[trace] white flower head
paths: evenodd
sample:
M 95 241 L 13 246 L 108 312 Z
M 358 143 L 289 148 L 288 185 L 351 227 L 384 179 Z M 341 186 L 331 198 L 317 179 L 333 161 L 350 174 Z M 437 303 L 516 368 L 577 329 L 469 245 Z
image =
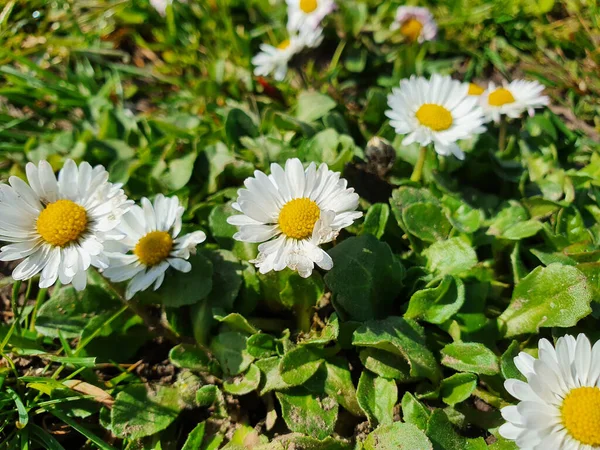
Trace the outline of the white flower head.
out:
M 294 56 L 306 48 L 315 48 L 323 41 L 322 28 L 316 29 L 306 29 L 298 34 L 294 34 L 288 39 L 281 42 L 278 46 L 274 46 L 267 44 L 261 44 L 259 53 L 252 59 L 252 63 L 255 67 L 254 72 L 255 76 L 267 76 L 271 74 L 278 81 L 282 81 L 285 77 L 287 73 L 289 63 Z
M 397 9 L 395 19 L 391 26 L 391 30 L 398 30 L 408 39 L 414 42 L 417 41 L 421 43 L 434 40 L 436 38 L 438 30 L 437 24 L 431 12 L 427 8 L 411 6 L 402 6 Z
M 332 12 L 336 8 L 336 4 L 334 0 L 286 0 L 287 4 L 288 22 L 287 27 L 290 32 L 299 32 L 305 28 L 314 29 L 318 28 L 325 17 Z
M 569 335 L 559 338 L 555 347 L 546 339 L 539 340 L 539 355 L 537 359 L 522 351 L 514 360 L 518 370 L 527 378 L 526 382 L 514 379 L 506 380 L 505 385 L 508 392 L 520 401 L 517 405 L 505 407 L 500 411 L 507 422 L 499 428 L 499 433 L 505 438 L 515 441 L 520 450 L 600 450 L 600 341 L 593 346 L 585 335 L 581 334 L 576 339 Z
M 0 184 L 0 240 L 11 243 L 0 249 L 0 261 L 24 260 L 13 270 L 12 277 L 17 280 L 27 280 L 40 273 L 40 288 L 50 287 L 59 279 L 63 285 L 71 283 L 78 290 L 84 289 L 87 281 L 86 273 L 90 265 L 100 268 L 106 268 L 108 260 L 104 252 L 104 242 L 108 239 L 118 239 L 120 235 L 114 231 L 122 216 L 131 206 L 120 185 L 108 182 L 108 172 L 101 166 L 91 167 L 90 163 L 84 162 L 77 166 L 73 160 L 67 160 L 57 179 L 48 161 L 40 161 L 39 166 L 29 162 L 25 168 L 29 184 L 14 176 L 9 179 L 10 185 Z
M 134 205 L 123 218 L 118 228 L 126 237 L 118 241 L 108 242 L 110 266 L 102 273 L 113 282 L 129 281 L 126 291 L 126 299 L 131 299 L 136 293 L 147 289 L 154 283 L 154 290 L 158 289 L 164 280 L 166 271 L 169 267 L 182 272 L 189 272 L 192 267 L 188 261 L 190 254 L 194 254 L 197 245 L 206 239 L 205 232 L 197 231 L 178 237 L 181 229 L 184 210 L 177 197 L 168 198 L 159 193 L 152 204 L 147 198 L 141 198 L 141 206 Z
M 232 207 L 243 214 L 228 217 L 228 223 L 239 227 L 239 231 L 234 235 L 234 239 L 245 242 L 262 243 L 258 246 L 259 254 L 253 262 L 261 273 L 280 271 L 287 267 L 298 272 L 303 277 L 310 277 L 315 264 L 325 270 L 331 269 L 333 265 L 332 258 L 319 246 L 335 239 L 341 230 L 363 215 L 357 211 L 359 197 L 352 188 L 347 188 L 347 181 L 341 178 L 339 173 L 329 170 L 326 164 L 322 164 L 317 168 L 313 162 L 305 170 L 299 159 L 295 158 L 287 161 L 284 168 L 277 164 L 271 164 L 271 176 L 255 170 L 254 176 L 245 180 L 245 188 L 238 191 L 239 197 Z
M 385 113 L 390 120 L 390 124 L 398 134 L 407 135 L 403 141 L 403 145 L 409 145 L 416 142 L 422 146 L 426 146 L 432 143 L 437 153 L 445 156 L 452 154 L 460 159 L 464 159 L 464 154 L 457 144 L 457 141 L 470 138 L 475 134 L 479 134 L 486 129 L 481 126 L 484 122 L 483 112 L 478 103 L 478 97 L 468 96 L 468 85 L 447 77 L 434 74 L 430 80 L 420 77 L 413 76 L 409 79 L 401 80 L 399 88 L 394 88 L 388 98 L 388 104 L 391 109 Z
M 539 108 L 549 104 L 549 98 L 542 93 L 545 87 L 536 81 L 516 80 L 509 83 L 504 83 L 502 87 L 498 87 L 492 82 L 490 82 L 487 90 L 481 95 L 480 99 L 481 105 L 488 119 L 498 122 L 502 114 L 512 118 L 519 118 L 526 110 L 532 117 L 535 108 Z

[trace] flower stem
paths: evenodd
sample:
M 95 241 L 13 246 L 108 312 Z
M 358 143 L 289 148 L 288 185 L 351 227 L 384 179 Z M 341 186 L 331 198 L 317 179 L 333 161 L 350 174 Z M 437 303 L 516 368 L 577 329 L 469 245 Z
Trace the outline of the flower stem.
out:
M 427 153 L 427 147 L 423 146 L 420 150 L 418 159 L 411 176 L 410 180 L 416 182 L 420 182 L 422 175 L 424 165 Z
M 502 153 L 505 151 L 506 146 L 507 124 L 506 120 L 502 116 L 499 126 L 499 136 L 498 140 L 499 148 L 499 152 Z
M 38 292 L 36 299 L 36 300 L 32 314 L 31 318 L 32 317 L 29 328 L 32 331 L 36 330 L 35 329 L 36 317 L 39 309 L 41 305 L 44 301 L 46 297 L 47 292 L 47 288 L 41 288 Z

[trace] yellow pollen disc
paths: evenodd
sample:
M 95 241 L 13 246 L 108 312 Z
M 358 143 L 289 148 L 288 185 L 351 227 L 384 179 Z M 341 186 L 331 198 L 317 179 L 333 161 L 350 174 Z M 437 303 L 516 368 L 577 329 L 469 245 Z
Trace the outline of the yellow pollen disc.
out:
M 55 202 L 48 204 L 44 210 L 39 214 L 36 225 L 37 231 L 44 241 L 54 246 L 62 247 L 77 239 L 85 232 L 88 222 L 86 210 L 81 206 L 70 200 L 62 199 Z
M 480 96 L 484 91 L 484 89 L 480 86 L 479 85 L 474 83 L 471 83 L 469 84 L 468 95 L 473 96 Z
M 445 107 L 435 104 L 423 104 L 416 113 L 416 117 L 422 125 L 426 126 L 435 131 L 441 131 L 446 130 L 451 127 L 453 120 L 451 113 Z
M 596 387 L 582 387 L 573 389 L 569 392 L 563 401 L 561 408 L 562 421 L 570 436 L 584 445 L 588 445 L 593 447 L 600 446 L 600 388 Z
M 511 92 L 504 88 L 500 88 L 489 94 L 488 103 L 493 106 L 501 106 L 507 104 L 514 103 L 515 99 Z
M 421 33 L 423 26 L 421 22 L 414 18 L 410 18 L 410 19 L 401 24 L 400 31 L 401 33 L 412 41 L 416 41 L 419 37 Z
M 283 41 L 277 46 L 278 49 L 283 50 L 284 50 L 289 47 L 290 43 L 290 41 L 291 40 L 287 39 Z
M 279 226 L 282 231 L 287 237 L 295 239 L 305 239 L 311 236 L 315 225 L 320 216 L 320 210 L 317 204 L 308 198 L 299 198 L 290 201 L 284 205 L 280 212 L 278 220 Z
M 135 247 L 134 253 L 143 265 L 150 267 L 155 265 L 166 259 L 169 255 L 173 247 L 173 241 L 170 234 L 164 231 L 154 231 L 147 234 L 139 240 Z
M 318 5 L 318 1 L 316 0 L 300 0 L 300 8 L 303 12 L 307 14 L 311 13 L 317 9 Z

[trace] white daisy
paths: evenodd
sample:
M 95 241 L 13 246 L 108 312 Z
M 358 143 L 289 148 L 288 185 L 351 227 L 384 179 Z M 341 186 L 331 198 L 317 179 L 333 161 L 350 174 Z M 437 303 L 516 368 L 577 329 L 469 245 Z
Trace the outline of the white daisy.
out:
M 255 76 L 267 76 L 272 74 L 277 81 L 282 81 L 285 77 L 287 73 L 289 63 L 292 58 L 306 48 L 316 48 L 323 40 L 321 27 L 314 30 L 305 30 L 301 33 L 292 35 L 290 38 L 282 42 L 277 47 L 267 44 L 261 44 L 259 53 L 252 59 L 252 63 L 255 67 L 254 72 Z
M 102 273 L 113 282 L 130 281 L 126 290 L 126 299 L 131 299 L 137 292 L 145 290 L 154 283 L 154 290 L 158 289 L 164 280 L 166 270 L 170 267 L 182 272 L 188 272 L 193 268 L 187 260 L 195 251 L 197 245 L 206 239 L 205 232 L 197 231 L 178 237 L 181 230 L 184 208 L 180 205 L 177 197 L 168 198 L 159 193 L 152 204 L 147 198 L 141 198 L 141 206 L 134 205 L 123 218 L 118 228 L 125 236 L 121 241 L 106 243 L 109 250 L 110 266 Z
M 239 227 L 239 231 L 234 235 L 234 239 L 246 242 L 260 243 L 258 257 L 252 261 L 261 272 L 280 271 L 287 267 L 298 272 L 303 277 L 310 277 L 315 264 L 326 270 L 332 269 L 333 263 L 332 258 L 318 246 L 336 238 L 340 231 L 351 224 L 363 214 L 357 211 L 359 197 L 352 188 L 347 188 L 347 181 L 340 178 L 340 174 L 332 171 L 323 163 L 317 168 L 313 162 L 305 170 L 298 158 L 287 160 L 284 168 L 277 164 L 271 164 L 271 175 L 267 176 L 263 172 L 255 171 L 254 176 L 245 180 L 246 189 L 239 189 L 237 202 L 232 205 L 234 209 L 244 214 L 228 217 L 228 223 Z
M 413 42 L 417 41 L 420 43 L 436 39 L 438 29 L 437 24 L 432 14 L 427 8 L 410 6 L 400 6 L 397 10 L 395 19 L 391 26 L 391 30 L 399 30 L 408 39 Z
M 388 97 L 388 104 L 391 109 L 384 114 L 390 119 L 390 125 L 395 128 L 396 133 L 408 135 L 403 139 L 403 145 L 407 145 L 417 142 L 423 147 L 433 143 L 437 153 L 444 156 L 453 154 L 460 159 L 464 159 L 464 153 L 455 142 L 469 138 L 484 131 L 482 125 L 484 121 L 483 112 L 478 103 L 478 97 L 468 96 L 468 86 L 447 76 L 442 76 L 435 74 L 430 80 L 420 77 L 413 76 L 409 79 L 401 80 L 399 88 L 394 88 L 392 92 Z
M 72 283 L 77 290 L 84 289 L 87 281 L 86 272 L 90 265 L 100 268 L 106 267 L 108 261 L 104 252 L 103 242 L 107 239 L 118 239 L 119 235 L 114 230 L 123 215 L 131 206 L 120 185 L 108 182 L 108 172 L 101 166 L 92 167 L 85 161 L 78 166 L 71 160 L 67 160 L 57 179 L 48 161 L 41 161 L 38 166 L 28 162 L 26 169 L 29 185 L 15 175 L 9 179 L 10 185 L 0 184 L 0 240 L 12 243 L 0 248 L 0 261 L 10 261 L 25 259 L 13 270 L 12 277 L 17 280 L 27 280 L 41 272 L 39 285 L 43 288 L 51 287 L 58 278 L 62 284 Z
M 494 83 L 490 82 L 488 88 L 480 97 L 481 105 L 488 119 L 498 122 L 501 115 L 505 115 L 511 118 L 518 118 L 526 111 L 532 116 L 534 113 L 534 108 L 539 108 L 549 104 L 549 97 L 542 95 L 545 86 L 536 81 L 516 80 L 509 83 L 504 83 L 502 87 L 496 87 Z
M 300 31 L 306 27 L 311 29 L 315 29 L 319 27 L 323 19 L 336 8 L 336 4 L 334 0 L 286 0 L 288 7 L 288 22 L 287 27 L 290 32 Z
M 546 339 L 539 340 L 539 355 L 537 359 L 522 351 L 514 360 L 518 370 L 526 377 L 527 382 L 514 379 L 506 380 L 505 385 L 508 392 L 521 401 L 515 406 L 509 406 L 502 409 L 501 414 L 507 422 L 499 428 L 499 432 L 503 437 L 515 441 L 520 450 L 600 450 L 600 341 L 593 346 L 585 335 L 581 334 L 576 339 L 569 335 L 558 339 L 555 347 Z

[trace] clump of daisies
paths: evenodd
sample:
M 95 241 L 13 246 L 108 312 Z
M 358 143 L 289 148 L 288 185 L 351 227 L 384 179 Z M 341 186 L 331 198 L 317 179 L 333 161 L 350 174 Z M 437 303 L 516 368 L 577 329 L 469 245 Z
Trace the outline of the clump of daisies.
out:
M 252 62 L 255 76 L 265 76 L 272 75 L 278 81 L 282 81 L 286 76 L 289 63 L 293 57 L 306 49 L 315 48 L 319 46 L 323 40 L 323 31 L 321 24 L 325 17 L 335 9 L 336 5 L 333 0 L 287 0 L 288 21 L 287 26 L 288 37 L 277 45 L 261 44 L 259 53 L 253 57 Z
M 500 435 L 515 442 L 521 450 L 549 449 L 554 450 L 591 450 L 600 448 L 600 341 L 592 346 L 588 338 L 581 333 L 577 338 L 569 335 L 559 338 L 554 347 L 546 338 L 539 341 L 539 353 L 537 359 L 522 351 L 514 360 L 516 367 L 525 376 L 526 382 L 511 378 L 504 383 L 507 391 L 520 402 L 516 405 L 504 407 L 501 411 L 506 423 L 499 428 Z
M 117 240 L 123 237 L 116 229 L 122 217 L 132 205 L 119 185 L 108 182 L 108 173 L 101 165 L 93 167 L 86 161 L 77 166 L 73 160 L 67 160 L 57 179 L 48 161 L 41 161 L 37 166 L 29 162 L 25 168 L 29 184 L 14 175 L 9 180 L 10 185 L 0 184 L 0 240 L 11 243 L 0 248 L 0 261 L 11 261 L 22 260 L 13 271 L 12 276 L 15 280 L 26 280 L 40 274 L 39 286 L 46 289 L 59 280 L 63 284 L 72 283 L 77 290 L 82 290 L 86 287 L 88 267 L 92 266 L 103 269 L 108 267 L 109 262 L 105 252 L 104 244 L 108 239 Z
M 159 193 L 152 204 L 147 198 L 141 198 L 141 206 L 134 205 L 123 217 L 118 229 L 124 237 L 120 240 L 107 243 L 110 264 L 102 273 L 113 282 L 129 281 L 125 295 L 127 300 L 131 299 L 136 293 L 148 289 L 151 285 L 156 291 L 164 281 L 166 271 L 170 268 L 183 272 L 188 272 L 193 268 L 187 260 L 195 252 L 196 246 L 206 239 L 205 233 L 199 230 L 179 237 L 184 210 L 177 197 L 168 198 Z
M 388 98 L 388 105 L 390 109 L 385 113 L 397 134 L 406 135 L 403 141 L 403 145 L 409 145 L 416 142 L 423 148 L 416 170 L 422 169 L 427 146 L 431 145 L 438 154 L 445 156 L 453 155 L 460 159 L 464 159 L 464 153 L 458 145 L 458 141 L 470 138 L 484 131 L 484 116 L 477 97 L 469 95 L 469 86 L 446 76 L 435 75 L 428 79 L 413 76 L 409 79 L 401 80 L 399 88 L 394 88 Z M 420 170 L 415 180 L 420 179 Z
M 549 98 L 542 94 L 545 87 L 536 81 L 516 80 L 509 83 L 505 81 L 502 86 L 497 86 L 491 81 L 486 90 L 480 95 L 480 102 L 486 116 L 490 121 L 499 122 L 502 116 L 514 119 L 520 117 L 527 111 L 530 116 L 534 116 L 534 109 L 549 105 Z
M 239 199 L 231 206 L 242 214 L 229 217 L 227 222 L 240 228 L 234 236 L 235 240 L 260 244 L 258 257 L 252 261 L 261 273 L 280 271 L 287 267 L 298 272 L 301 277 L 309 277 L 314 269 L 315 264 L 325 270 L 333 268 L 333 259 L 319 246 L 335 239 L 341 230 L 363 215 L 357 210 L 359 197 L 352 189 L 347 187 L 347 180 L 340 178 L 340 173 L 330 171 L 325 163 L 317 167 L 313 162 L 305 169 L 299 159 L 295 158 L 287 161 L 284 168 L 277 164 L 271 164 L 271 175 L 256 170 L 254 176 L 245 180 L 245 188 L 238 191 Z
M 391 30 L 398 30 L 408 41 L 422 43 L 426 41 L 430 41 L 435 40 L 438 30 L 437 24 L 432 14 L 427 8 L 411 6 L 400 6 L 397 10 L 395 18 L 391 26 Z

